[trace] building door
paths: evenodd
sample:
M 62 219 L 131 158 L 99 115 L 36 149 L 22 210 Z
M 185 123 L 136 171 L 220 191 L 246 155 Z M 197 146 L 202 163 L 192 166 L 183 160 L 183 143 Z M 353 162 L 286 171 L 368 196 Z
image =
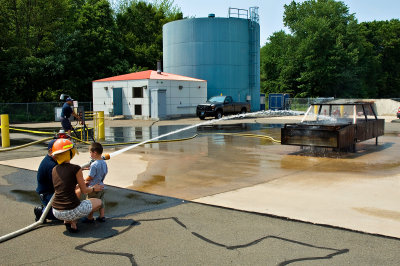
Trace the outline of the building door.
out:
M 166 108 L 166 90 L 164 89 L 155 89 L 151 90 L 151 117 L 154 118 L 162 118 L 166 117 L 167 113 Z
M 121 115 L 123 114 L 122 105 L 122 88 L 113 88 L 113 114 L 116 115 Z
M 166 90 L 158 90 L 158 116 L 159 118 L 163 118 L 166 117 L 167 112 L 166 111 Z

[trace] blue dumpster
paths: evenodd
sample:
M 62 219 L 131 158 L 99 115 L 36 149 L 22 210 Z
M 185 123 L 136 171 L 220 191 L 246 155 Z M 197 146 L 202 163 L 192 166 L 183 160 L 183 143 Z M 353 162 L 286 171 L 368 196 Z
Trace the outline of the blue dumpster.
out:
M 287 104 L 289 97 L 290 99 L 290 94 L 284 93 L 272 93 L 268 95 L 268 101 L 269 107 L 268 105 L 269 110 L 286 110 L 287 108 Z

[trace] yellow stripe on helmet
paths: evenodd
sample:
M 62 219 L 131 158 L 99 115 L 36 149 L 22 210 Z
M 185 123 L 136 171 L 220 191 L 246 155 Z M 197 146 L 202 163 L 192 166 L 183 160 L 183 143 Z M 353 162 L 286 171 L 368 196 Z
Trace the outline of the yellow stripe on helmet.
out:
M 71 148 L 75 145 L 71 144 L 70 144 L 63 146 L 63 148 L 64 150 L 70 148 Z

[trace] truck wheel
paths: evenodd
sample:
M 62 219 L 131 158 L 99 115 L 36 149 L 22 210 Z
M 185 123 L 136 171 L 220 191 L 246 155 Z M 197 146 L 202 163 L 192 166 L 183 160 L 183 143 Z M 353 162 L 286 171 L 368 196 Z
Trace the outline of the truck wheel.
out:
M 242 108 L 240 114 L 245 114 L 247 110 L 245 109 L 247 108 Z
M 201 120 L 204 120 L 205 118 L 205 116 L 199 116 L 200 121 Z
M 216 119 L 218 119 L 222 118 L 223 115 L 221 110 L 218 110 L 215 116 Z

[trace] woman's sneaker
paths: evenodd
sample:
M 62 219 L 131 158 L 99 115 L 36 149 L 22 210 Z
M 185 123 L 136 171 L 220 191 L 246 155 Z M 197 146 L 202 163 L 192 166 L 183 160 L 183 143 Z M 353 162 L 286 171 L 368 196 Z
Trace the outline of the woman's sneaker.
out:
M 35 221 L 39 221 L 40 217 L 42 216 L 43 206 L 37 206 L 34 208 L 35 220 Z M 45 219 L 44 222 L 46 221 Z

